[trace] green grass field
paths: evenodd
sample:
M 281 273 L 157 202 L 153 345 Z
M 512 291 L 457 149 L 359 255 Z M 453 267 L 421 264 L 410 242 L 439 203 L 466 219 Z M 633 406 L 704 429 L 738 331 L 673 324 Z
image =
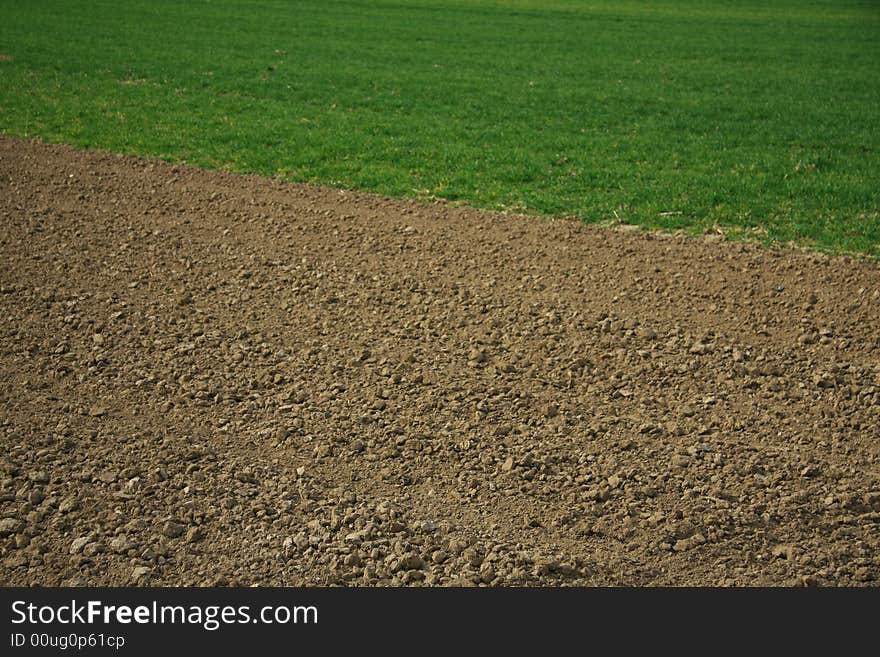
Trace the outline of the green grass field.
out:
M 836 251 L 880 255 L 880 3 L 876 0 L 552 0 L 414 0 L 305 2 L 293 0 L 0 0 L 0 132 L 204 165 L 403 196 L 445 198 L 476 206 L 580 217 L 587 221 L 620 221 L 670 229 L 713 230 Z

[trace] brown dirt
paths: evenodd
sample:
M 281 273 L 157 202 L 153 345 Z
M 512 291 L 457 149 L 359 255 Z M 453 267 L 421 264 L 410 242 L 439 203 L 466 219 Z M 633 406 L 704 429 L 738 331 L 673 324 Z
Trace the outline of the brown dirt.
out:
M 496 585 L 877 585 L 880 575 L 880 270 L 876 263 L 710 240 L 606 229 L 323 189 L 2 137 L 0 141 L 0 441 L 0 584 L 301 585 L 491 584 Z

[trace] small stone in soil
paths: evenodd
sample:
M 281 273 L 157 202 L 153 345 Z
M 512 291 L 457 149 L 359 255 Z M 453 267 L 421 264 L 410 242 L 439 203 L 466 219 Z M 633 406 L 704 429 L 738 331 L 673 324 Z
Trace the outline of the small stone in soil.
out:
M 182 524 L 171 521 L 167 521 L 162 527 L 161 534 L 169 538 L 177 538 L 184 534 L 186 528 Z
M 92 541 L 92 536 L 85 536 L 73 540 L 70 547 L 69 552 L 72 555 L 78 554 L 82 551 L 84 547 Z

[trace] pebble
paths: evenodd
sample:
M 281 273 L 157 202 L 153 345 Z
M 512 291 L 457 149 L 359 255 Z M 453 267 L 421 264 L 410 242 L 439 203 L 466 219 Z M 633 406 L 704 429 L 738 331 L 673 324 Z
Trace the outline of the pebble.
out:
M 179 523 L 172 521 L 168 521 L 162 526 L 161 531 L 162 535 L 169 538 L 177 538 L 183 535 L 186 530 L 185 526 Z
M 352 532 L 345 535 L 344 539 L 346 543 L 349 543 L 357 545 L 363 542 L 364 536 L 362 532 Z
M 4 560 L 4 565 L 10 569 L 25 567 L 29 564 L 29 558 L 24 554 L 16 554 L 11 556 Z
M 151 572 L 151 568 L 146 566 L 137 566 L 132 570 L 131 579 L 132 582 L 137 583 L 141 580 L 147 578 Z
M 372 564 L 367 564 L 363 569 L 362 577 L 364 582 L 368 584 L 374 583 L 378 579 L 376 569 Z
M 239 481 L 243 483 L 255 484 L 259 482 L 256 477 L 252 472 L 248 471 L 240 471 L 236 473 L 235 478 Z
M 69 497 L 62 500 L 58 508 L 59 512 L 64 513 L 69 513 L 78 510 L 80 505 L 78 499 L 74 497 Z
M 98 475 L 98 479 L 102 482 L 107 484 L 111 484 L 117 481 L 118 476 L 117 472 L 110 470 L 105 470 Z
M 791 561 L 795 558 L 796 551 L 794 546 L 786 544 L 775 545 L 771 550 L 771 553 L 774 557 L 781 558 Z
M 87 545 L 93 540 L 93 536 L 84 536 L 73 540 L 70 546 L 69 551 L 70 555 L 75 555 L 80 553 L 86 545 Z
M 186 533 L 185 541 L 190 544 L 195 543 L 201 541 L 204 537 L 204 533 L 201 527 L 191 527 Z
M 705 543 L 706 540 L 702 533 L 697 533 L 690 537 L 678 540 L 672 546 L 673 551 L 680 552 L 689 550 L 698 545 Z
M 46 484 L 50 482 L 50 477 L 48 473 L 44 471 L 37 471 L 29 475 L 29 478 L 32 482 L 40 484 Z
M 118 536 L 110 541 L 109 545 L 110 549 L 117 553 L 125 553 L 136 547 L 135 543 L 124 536 Z
M 24 527 L 26 523 L 14 518 L 4 518 L 0 520 L 0 537 L 5 537 L 21 531 Z
M 467 548 L 462 554 L 462 556 L 467 563 L 474 567 L 479 567 L 483 562 L 483 556 L 479 552 L 472 548 Z
M 410 554 L 401 558 L 398 565 L 398 569 L 403 570 L 419 570 L 425 567 L 425 562 L 420 555 Z
M 483 349 L 475 348 L 469 352 L 468 356 L 468 360 L 472 363 L 482 363 L 486 362 L 487 358 L 486 353 Z

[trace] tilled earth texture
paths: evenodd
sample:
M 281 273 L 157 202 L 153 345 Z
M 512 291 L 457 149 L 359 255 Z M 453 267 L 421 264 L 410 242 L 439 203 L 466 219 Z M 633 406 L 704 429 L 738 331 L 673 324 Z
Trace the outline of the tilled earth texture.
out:
M 880 582 L 880 272 L 877 263 L 704 239 L 601 228 L 318 188 L 2 137 L 0 141 L 0 432 L 0 584 L 19 585 L 868 585 Z

